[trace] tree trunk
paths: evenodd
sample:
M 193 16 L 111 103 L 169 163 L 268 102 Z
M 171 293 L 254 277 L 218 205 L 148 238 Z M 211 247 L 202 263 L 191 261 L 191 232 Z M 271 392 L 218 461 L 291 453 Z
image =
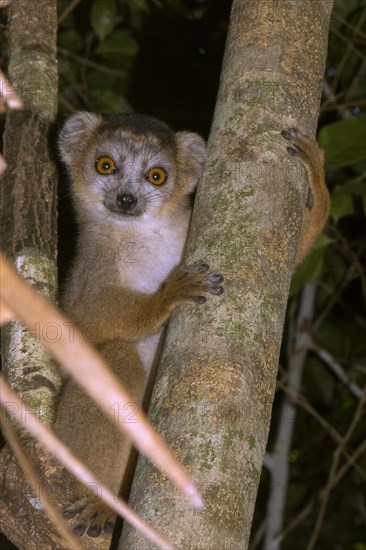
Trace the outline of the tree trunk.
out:
M 9 11 L 9 78 L 24 101 L 24 109 L 19 111 L 8 111 L 4 135 L 4 153 L 8 166 L 1 184 L 2 248 L 15 263 L 20 273 L 46 297 L 55 299 L 57 290 L 57 270 L 56 257 L 57 235 L 57 172 L 49 150 L 49 134 L 56 115 L 57 93 L 56 33 L 57 29 L 56 2 L 44 0 L 33 3 L 23 0 L 14 0 Z M 49 363 L 41 345 L 17 323 L 13 323 L 3 331 L 5 342 L 2 351 L 4 359 L 3 368 L 12 385 L 49 424 L 52 420 L 52 404 L 56 388 L 59 384 L 58 375 L 45 366 Z M 49 327 L 49 338 L 57 337 L 55 327 Z
M 9 7 L 9 60 L 8 77 L 23 101 L 24 109 L 20 111 L 8 111 L 4 135 L 4 153 L 7 163 L 7 169 L 1 183 L 2 249 L 15 263 L 19 272 L 45 296 L 55 300 L 57 288 L 56 246 L 57 242 L 57 174 L 54 163 L 50 156 L 49 139 L 57 108 L 57 71 L 56 48 L 57 23 L 56 2 L 52 0 L 38 0 L 34 3 L 27 0 L 14 0 Z M 61 383 L 59 371 L 43 348 L 21 323 L 14 322 L 2 329 L 2 346 L 3 370 L 12 386 L 37 413 L 44 423 L 50 424 L 53 419 L 55 398 Z M 1 512 L 0 519 L 0 529 L 21 548 L 47 548 L 36 543 L 38 534 L 31 531 L 33 514 L 44 517 L 43 513 L 35 512 L 28 499 L 30 495 L 28 487 L 9 450 L 6 446 L 0 453 Z M 50 325 L 47 336 L 51 339 L 57 337 L 57 327 Z M 33 444 L 23 437 L 31 452 Z
M 316 5 L 308 0 L 264 2 L 260 0 L 234 0 L 217 103 L 208 146 L 209 154 L 205 175 L 197 193 L 187 252 L 187 262 L 208 262 L 211 268 L 225 276 L 225 295 L 200 307 L 181 308 L 171 321 L 150 409 L 151 420 L 195 480 L 205 499 L 204 511 L 194 510 L 147 460 L 140 457 L 131 495 L 130 503 L 139 514 L 183 549 L 243 549 L 247 547 L 271 416 L 280 346 L 288 293 L 307 190 L 305 173 L 297 162 L 289 157 L 280 131 L 296 125 L 304 134 L 315 135 L 327 49 L 328 28 L 333 0 L 317 0 Z M 141 535 L 125 524 L 120 543 L 120 549 L 152 549 Z

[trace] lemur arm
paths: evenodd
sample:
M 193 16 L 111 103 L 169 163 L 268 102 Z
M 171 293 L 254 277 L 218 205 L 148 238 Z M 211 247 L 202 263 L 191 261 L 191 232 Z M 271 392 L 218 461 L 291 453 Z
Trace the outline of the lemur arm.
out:
M 286 131 L 282 132 L 282 136 L 291 143 L 291 147 L 287 149 L 290 154 L 298 158 L 306 170 L 308 180 L 309 188 L 307 201 L 303 217 L 301 230 L 299 238 L 295 265 L 298 266 L 309 251 L 316 238 L 323 229 L 329 215 L 330 205 L 330 199 L 324 176 L 324 156 L 316 141 L 306 136 L 300 134 L 297 129 L 293 128 Z

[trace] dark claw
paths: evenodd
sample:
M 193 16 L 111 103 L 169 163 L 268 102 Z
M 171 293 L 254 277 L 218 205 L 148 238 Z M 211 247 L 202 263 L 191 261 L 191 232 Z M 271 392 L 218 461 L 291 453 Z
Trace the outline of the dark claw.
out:
M 87 533 L 90 537 L 94 538 L 98 537 L 101 533 L 102 529 L 100 525 L 96 524 L 92 525 L 91 525 L 87 531 Z
M 85 506 L 85 503 L 84 505 L 80 505 L 80 504 L 75 503 L 67 507 L 63 510 L 62 514 L 65 519 L 70 519 L 74 517 L 75 515 L 81 511 L 82 511 Z
M 206 264 L 203 264 L 199 265 L 193 265 L 183 266 L 181 277 L 185 277 L 187 274 L 192 273 L 201 273 L 205 272 L 209 270 L 209 266 Z
M 207 280 L 211 282 L 212 283 L 219 283 L 223 282 L 224 279 L 222 275 L 218 274 L 212 274 L 208 276 L 207 275 Z
M 210 293 L 218 296 L 222 294 L 223 294 L 224 290 L 223 287 L 211 287 L 209 291 L 210 291 Z
M 291 147 L 287 147 L 287 151 L 290 155 L 294 156 L 298 156 L 299 152 L 300 151 L 296 149 Z
M 282 137 L 287 140 L 290 141 L 297 139 L 299 137 L 299 133 L 297 129 L 295 128 L 290 128 L 287 130 L 285 130 L 281 132 Z
M 310 188 L 308 191 L 308 193 L 306 205 L 307 208 L 312 209 L 314 205 L 314 197 L 312 192 Z
M 204 304 L 207 300 L 208 299 L 204 296 L 193 296 L 192 299 L 195 303 L 200 304 Z
M 63 510 L 62 514 L 63 518 L 68 520 L 69 519 L 73 518 L 76 515 L 77 511 L 78 510 L 72 507 L 66 508 L 68 509 Z
M 103 529 L 105 533 L 110 534 L 113 532 L 114 528 L 114 523 L 109 521 L 108 521 L 104 524 L 104 528 Z
M 74 525 L 72 529 L 76 536 L 80 537 L 84 534 L 86 529 L 86 525 L 83 521 L 79 521 Z

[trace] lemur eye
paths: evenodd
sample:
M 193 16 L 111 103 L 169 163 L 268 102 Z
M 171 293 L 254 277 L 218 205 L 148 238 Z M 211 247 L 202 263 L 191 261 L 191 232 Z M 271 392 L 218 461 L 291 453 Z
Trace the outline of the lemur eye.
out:
M 167 179 L 167 174 L 164 169 L 163 169 L 159 167 L 155 167 L 151 169 L 150 169 L 146 177 L 147 177 L 148 181 L 157 186 L 164 184 Z
M 95 163 L 95 167 L 98 173 L 102 175 L 108 175 L 112 174 L 116 171 L 116 167 L 114 162 L 111 158 L 104 156 L 102 156 L 97 159 Z

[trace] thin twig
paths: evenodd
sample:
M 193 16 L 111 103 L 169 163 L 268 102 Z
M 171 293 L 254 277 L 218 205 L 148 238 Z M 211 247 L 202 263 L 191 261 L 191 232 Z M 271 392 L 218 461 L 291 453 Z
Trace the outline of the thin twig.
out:
M 328 301 L 323 308 L 321 313 L 313 323 L 313 331 L 316 331 L 326 318 L 333 307 L 337 303 L 341 304 L 349 313 L 353 313 L 357 317 L 355 314 L 347 304 L 345 304 L 341 298 L 341 294 L 351 281 L 355 279 L 355 267 L 352 263 L 349 267 L 344 277 L 335 290 L 333 287 L 326 288 L 325 285 L 320 283 L 322 289 L 328 292 L 330 297 Z M 365 327 L 365 320 L 361 318 L 358 321 L 361 326 Z
M 64 107 L 71 113 L 75 113 L 78 109 L 70 102 L 60 94 L 59 95 L 59 100 L 60 104 Z
M 266 524 L 265 520 L 261 522 L 261 523 L 254 534 L 251 538 L 251 541 L 248 547 L 248 550 L 256 550 L 256 549 L 259 545 L 265 533 Z
M 314 499 L 311 499 L 304 507 L 300 512 L 288 525 L 278 536 L 278 542 L 280 542 L 286 538 L 293 529 L 294 529 L 305 520 L 305 519 L 311 512 L 314 506 Z
M 351 30 L 352 30 L 354 36 L 356 35 L 360 36 L 362 39 L 366 40 L 366 34 L 360 30 L 359 25 L 355 26 L 353 25 L 348 21 L 341 15 L 335 11 L 336 12 L 333 12 L 332 16 L 340 22 L 346 27 L 347 27 Z M 363 22 L 364 21 L 361 21 L 361 27 Z
M 337 74 L 333 82 L 333 89 L 335 90 L 337 89 L 341 73 L 343 69 L 347 64 L 348 59 L 349 55 L 352 50 L 356 52 L 362 59 L 366 58 L 362 51 L 355 47 L 349 39 L 345 36 L 337 29 L 333 26 L 331 26 L 330 31 L 336 35 L 340 40 L 347 44 L 347 47 L 338 65 L 337 70 Z M 361 28 L 364 19 L 366 14 L 366 10 L 364 9 L 361 16 L 358 20 L 355 30 Z
M 77 61 L 81 64 L 95 69 L 99 71 L 113 76 L 120 77 L 126 77 L 126 72 L 116 69 L 111 68 L 104 65 L 100 64 L 78 55 L 74 53 L 69 50 L 59 47 L 58 48 L 58 52 L 65 56 Z
M 338 474 L 337 469 L 344 448 L 348 442 L 363 415 L 363 409 L 366 399 L 366 391 L 364 390 L 363 396 L 359 401 L 355 412 L 353 418 L 341 443 L 334 451 L 331 465 L 326 484 L 320 496 L 320 505 L 315 524 L 308 544 L 305 550 L 312 550 L 314 547 L 318 538 L 328 505 L 330 495 L 336 484 Z
M 64 10 L 60 15 L 58 19 L 58 25 L 60 25 L 63 21 L 75 8 L 81 1 L 82 0 L 72 0 L 70 3 Z
M 343 439 L 336 429 L 323 417 L 316 410 L 311 404 L 304 396 L 303 394 L 299 393 L 297 400 L 297 405 L 309 414 L 314 417 L 324 430 L 326 433 L 337 445 L 341 443 Z M 352 464 L 355 469 L 360 476 L 366 481 L 366 474 L 364 470 L 353 461 Z M 279 380 L 278 386 L 282 391 L 287 392 L 287 386 L 280 381 Z M 350 461 L 352 456 L 348 453 L 347 449 L 343 449 L 343 453 L 348 462 Z
M 348 457 L 346 463 L 339 469 L 335 477 L 335 484 L 337 484 L 346 473 L 349 469 L 351 466 L 355 467 L 355 461 L 365 452 L 366 448 L 366 438 L 349 457 L 348 455 Z M 366 473 L 363 469 L 362 471 L 364 475 L 364 480 L 366 477 Z
M 353 395 L 359 399 L 363 397 L 363 389 L 351 380 L 345 371 L 342 367 L 332 356 L 328 351 L 320 347 L 311 339 L 309 343 L 311 349 L 330 369 L 337 377 L 349 390 Z

